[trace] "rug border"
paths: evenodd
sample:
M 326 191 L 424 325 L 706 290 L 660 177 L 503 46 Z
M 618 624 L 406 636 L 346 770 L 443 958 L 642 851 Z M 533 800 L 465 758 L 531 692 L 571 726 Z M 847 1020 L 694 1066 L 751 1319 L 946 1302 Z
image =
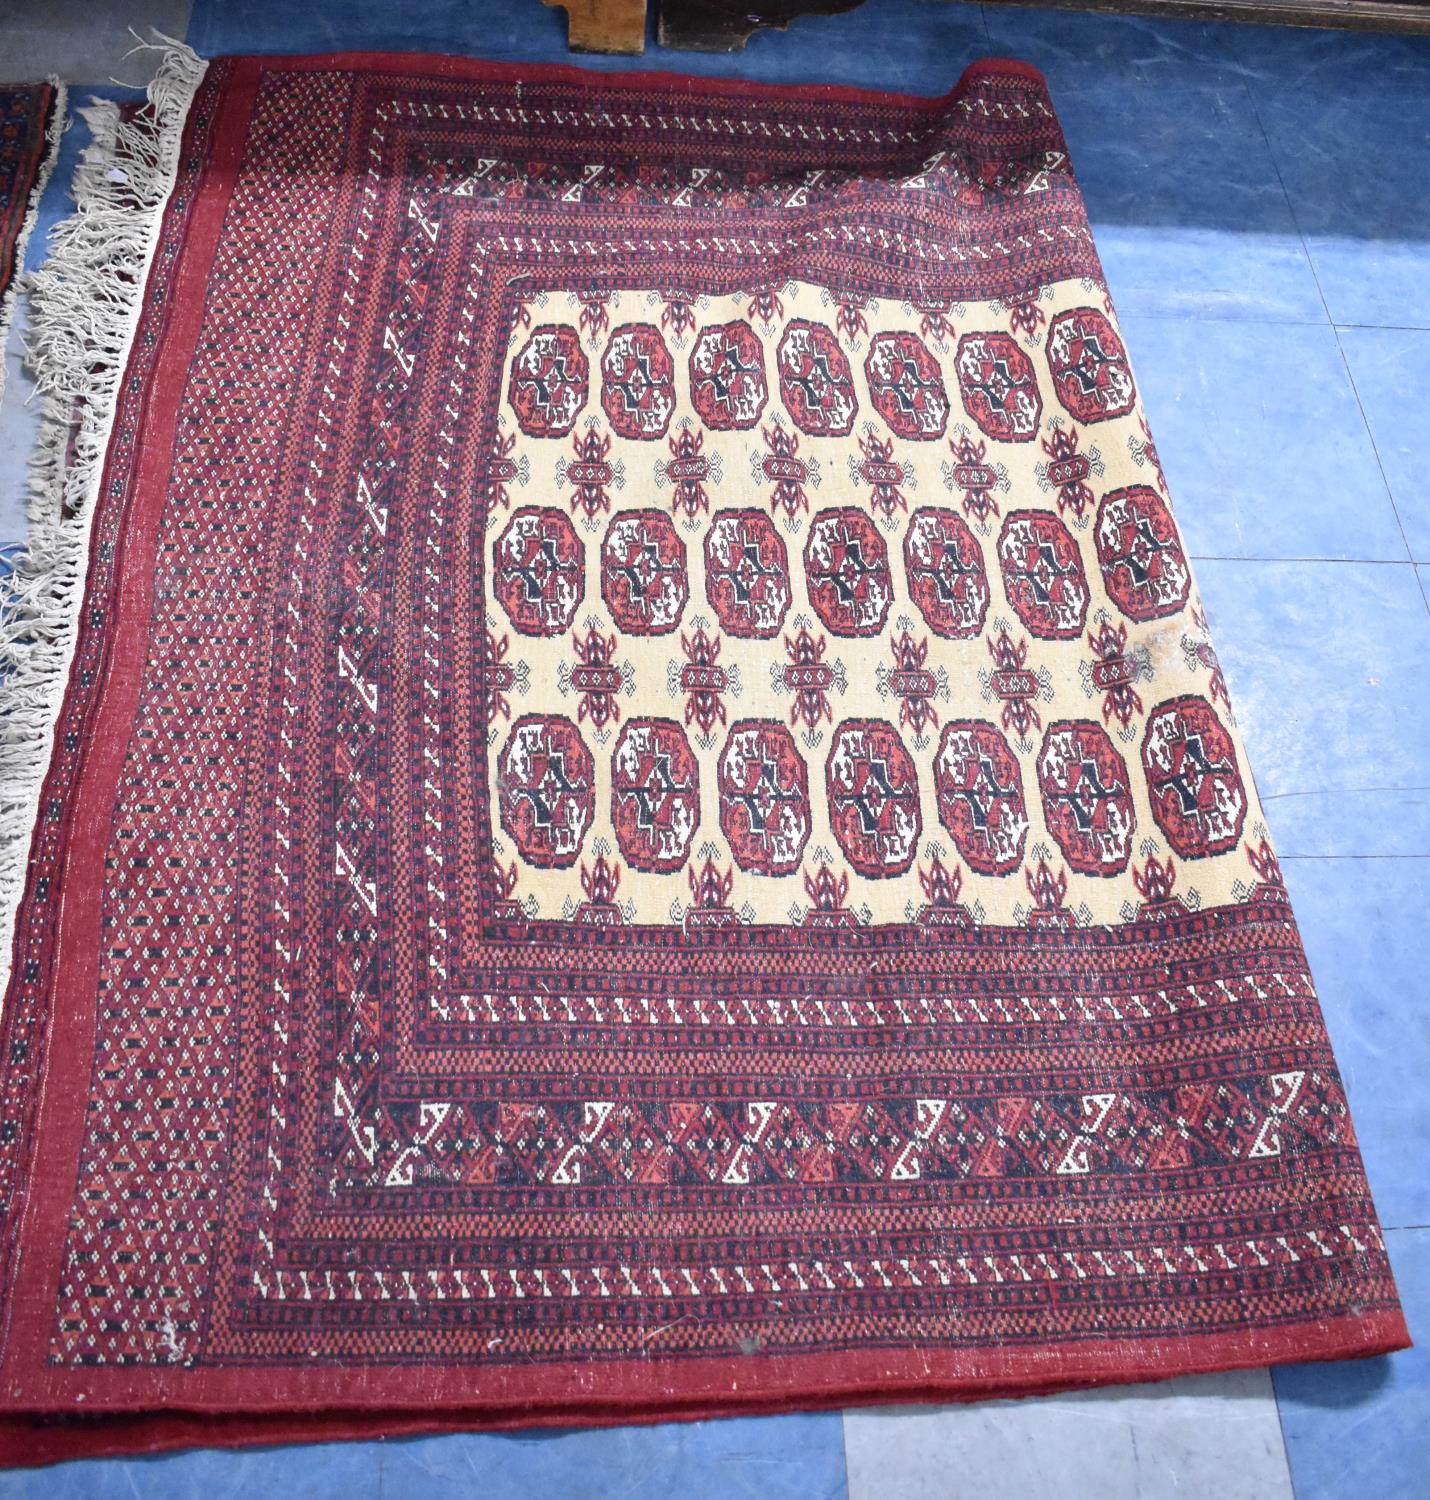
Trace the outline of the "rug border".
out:
M 210 59 L 214 62 L 256 64 L 270 71 L 336 70 L 369 73 L 416 71 L 443 80 L 463 79 L 564 81 L 601 90 L 648 86 L 678 94 L 773 98 L 799 97 L 833 102 L 876 103 L 936 110 L 948 104 L 968 82 L 985 74 L 1021 77 L 1049 91 L 1045 74 L 1035 65 L 1005 55 L 976 58 L 965 65 L 948 91 L 933 95 L 815 82 L 787 83 L 689 74 L 657 69 L 615 69 L 598 71 L 574 64 L 503 61 L 425 52 L 354 51 L 346 52 L 290 54 L 234 54 Z
M 54 761 L 55 727 L 66 700 L 88 586 L 93 522 L 108 461 L 121 383 L 128 369 L 167 205 L 178 171 L 180 141 L 191 101 L 208 65 L 184 46 L 140 44 L 161 55 L 145 108 L 127 122 L 114 102 L 95 100 L 79 113 L 93 134 L 74 176 L 75 213 L 52 230 L 50 258 L 25 281 L 32 303 L 27 357 L 43 407 L 39 434 L 29 459 L 28 533 L 22 562 L 6 582 L 0 640 L 0 887 L 0 1017 L 7 1004 L 19 913 L 29 891 L 29 857 L 38 828 L 40 801 Z M 116 153 L 123 153 L 128 170 L 111 178 Z
M 292 1400 L 247 1409 L 225 1400 L 111 1408 L 88 1419 L 0 1414 L 0 1467 L 37 1467 L 80 1458 L 150 1454 L 195 1447 L 232 1449 L 290 1443 L 422 1436 L 453 1432 L 588 1428 L 831 1410 L 895 1404 L 957 1404 L 1029 1397 L 1256 1368 L 1287 1362 L 1310 1363 L 1385 1355 L 1410 1345 L 1401 1313 L 1384 1311 L 1242 1334 L 1188 1334 L 1138 1342 L 1138 1363 L 1158 1367 L 1128 1370 L 1126 1348 L 1116 1339 L 1093 1345 L 1040 1345 L 1027 1349 L 866 1351 L 769 1357 L 758 1362 L 744 1355 L 660 1367 L 660 1394 L 652 1400 L 630 1395 L 630 1385 L 655 1383 L 656 1366 L 636 1360 L 597 1371 L 576 1363 L 564 1371 L 569 1393 L 553 1394 L 541 1370 L 502 1371 L 502 1394 L 455 1405 L 413 1397 L 406 1403 L 315 1404 L 305 1413 L 295 1412 Z M 972 1377 L 958 1366 L 971 1360 L 986 1367 Z M 626 1393 L 604 1397 L 593 1394 L 597 1384 Z M 1303 1331 L 1309 1326 L 1318 1336 L 1308 1345 Z M 467 1371 L 466 1380 L 475 1386 L 480 1372 Z

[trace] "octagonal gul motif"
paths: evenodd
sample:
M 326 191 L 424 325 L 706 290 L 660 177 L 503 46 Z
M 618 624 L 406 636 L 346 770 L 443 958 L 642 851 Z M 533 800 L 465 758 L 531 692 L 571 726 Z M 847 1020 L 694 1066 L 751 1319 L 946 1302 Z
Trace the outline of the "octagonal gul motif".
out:
M 1043 406 L 1031 360 L 1011 335 L 999 331 L 967 333 L 959 339 L 954 360 L 963 406 L 968 415 L 986 435 L 1002 442 L 1030 442 L 1037 433 Z
M 905 331 L 881 333 L 873 338 L 863 367 L 873 404 L 893 432 L 900 437 L 919 441 L 940 438 L 946 429 L 950 407 L 939 362 L 915 334 Z
M 1080 873 L 1107 878 L 1121 873 L 1129 863 L 1135 820 L 1135 811 L 1125 762 L 1102 726 L 1090 720 L 1058 721 L 1047 730 L 1037 762 L 1040 789 L 1046 825 L 1071 867 Z
M 631 868 L 648 873 L 668 874 L 684 866 L 700 822 L 699 765 L 682 728 L 671 720 L 644 718 L 630 721 L 620 735 L 612 755 L 612 819 L 620 852 Z
M 661 635 L 676 629 L 690 593 L 685 546 L 668 515 L 656 510 L 620 512 L 609 524 L 602 546 L 601 559 L 602 596 L 618 629 L 637 635 Z
M 807 770 L 790 730 L 776 720 L 739 720 L 730 731 L 718 764 L 718 789 L 721 827 L 738 868 L 750 873 L 775 876 L 794 873 L 799 867 L 812 825 Z
M 570 520 L 561 511 L 547 507 L 523 507 L 515 511 L 494 546 L 492 589 L 517 631 L 525 636 L 560 636 L 569 628 L 582 601 L 585 587 L 585 549 Z
M 976 873 L 1001 876 L 1012 872 L 1022 862 L 1029 822 L 1019 761 L 999 729 L 985 721 L 963 720 L 945 725 L 934 762 L 936 799 L 940 820 L 949 832 L 961 857 Z
M 617 328 L 610 337 L 601 361 L 601 402 L 612 427 L 619 436 L 636 440 L 652 440 L 664 436 L 676 403 L 673 362 L 660 331 L 650 323 L 629 323 Z
M 781 398 L 792 420 L 800 430 L 811 436 L 845 436 L 851 431 L 858 404 L 850 366 L 834 334 L 826 327 L 800 318 L 789 322 L 777 348 L 776 360 Z
M 1107 594 L 1124 614 L 1137 621 L 1149 621 L 1177 613 L 1186 605 L 1191 583 L 1190 571 L 1171 512 L 1156 490 L 1144 485 L 1134 485 L 1107 493 L 1099 504 L 1094 531 L 1097 550 Z
M 1232 738 L 1208 702 L 1193 694 L 1160 703 L 1149 717 L 1143 739 L 1142 758 L 1154 818 L 1174 851 L 1185 859 L 1204 858 L 1234 848 L 1239 841 L 1247 809 L 1247 799 Z
M 820 512 L 811 524 L 804 552 L 804 565 L 810 601 L 823 624 L 836 635 L 855 637 L 878 636 L 886 622 L 893 595 L 886 544 L 871 519 L 864 513 L 849 506 Z
M 756 425 L 765 407 L 768 395 L 762 342 L 744 319 L 702 328 L 689 355 L 689 375 L 692 401 L 705 427 L 720 431 L 748 429 Z
M 1006 596 L 1030 634 L 1042 639 L 1071 639 L 1080 635 L 1085 621 L 1090 595 L 1078 544 L 1061 521 L 1049 511 L 1020 511 L 1009 514 L 999 536 L 998 553 Z
M 586 831 L 594 818 L 595 796 L 594 761 L 576 726 L 564 716 L 526 715 L 514 723 L 497 761 L 497 797 L 501 824 L 524 860 L 539 868 L 570 868 L 577 861 Z
M 926 506 L 913 513 L 904 541 L 904 563 L 910 596 L 931 630 L 948 639 L 968 639 L 981 634 L 991 596 L 981 546 L 966 522 L 955 511 Z
M 1136 402 L 1136 392 L 1124 345 L 1103 312 L 1090 306 L 1065 311 L 1051 321 L 1046 342 L 1046 355 L 1059 401 L 1076 420 L 1091 424 L 1128 413 Z
M 788 558 L 785 544 L 771 520 L 757 509 L 718 511 L 707 533 L 704 546 L 706 595 L 726 633 L 744 639 L 768 639 L 779 633 L 792 598 Z
M 508 397 L 522 432 L 531 437 L 560 437 L 570 432 L 587 399 L 589 370 L 577 331 L 568 325 L 545 325 L 534 330 L 512 363 Z
M 870 879 L 881 879 L 904 873 L 911 867 L 921 833 L 920 796 L 915 765 L 895 728 L 885 720 L 845 720 L 836 730 L 826 763 L 826 788 L 831 824 L 838 843 L 854 869 Z

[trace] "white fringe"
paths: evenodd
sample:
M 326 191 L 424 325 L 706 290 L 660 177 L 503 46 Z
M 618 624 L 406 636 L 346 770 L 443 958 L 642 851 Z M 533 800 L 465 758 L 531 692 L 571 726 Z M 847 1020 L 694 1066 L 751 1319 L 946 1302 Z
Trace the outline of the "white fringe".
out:
M 145 49 L 163 54 L 145 106 L 126 121 L 115 103 L 96 101 L 81 113 L 93 134 L 75 174 L 77 212 L 52 230 L 50 260 L 30 278 L 31 332 L 26 351 L 44 404 L 41 430 L 31 462 L 28 548 L 19 569 L 6 582 L 0 606 L 0 997 L 7 991 L 17 908 L 23 894 L 42 785 L 49 767 L 55 728 L 77 639 L 92 522 L 119 389 L 138 322 L 164 210 L 176 177 L 184 122 L 207 65 L 184 44 L 165 39 Z
M 6 382 L 5 362 L 13 317 L 21 291 L 28 281 L 24 268 L 27 247 L 38 218 L 39 209 L 59 153 L 61 138 L 68 124 L 67 87 L 59 78 L 52 76 L 46 80 L 55 90 L 54 106 L 46 132 L 46 147 L 31 193 L 14 251 L 11 282 L 0 297 L 0 397 L 4 393 Z

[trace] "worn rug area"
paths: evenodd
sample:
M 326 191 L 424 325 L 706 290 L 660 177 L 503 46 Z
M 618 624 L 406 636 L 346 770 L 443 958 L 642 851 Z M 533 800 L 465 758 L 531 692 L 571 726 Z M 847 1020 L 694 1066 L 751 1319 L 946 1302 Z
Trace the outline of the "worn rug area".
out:
M 12 856 L 13 949 L 0 1054 L 4 1459 L 459 1427 L 601 1423 L 895 1400 L 967 1399 L 1394 1349 L 1407 1339 L 1337 1070 L 1140 398 L 1044 81 L 1018 62 L 978 63 L 940 100 L 394 56 L 198 60 L 174 53 L 131 132 L 122 186 L 94 158 L 80 209 L 149 224 L 107 362 L 56 334 L 48 356 L 95 380 L 77 458 L 49 455 L 84 535 L 51 584 L 69 612 L 44 726 L 27 719 L 39 770 Z M 59 323 L 101 249 L 76 233 L 45 295 Z

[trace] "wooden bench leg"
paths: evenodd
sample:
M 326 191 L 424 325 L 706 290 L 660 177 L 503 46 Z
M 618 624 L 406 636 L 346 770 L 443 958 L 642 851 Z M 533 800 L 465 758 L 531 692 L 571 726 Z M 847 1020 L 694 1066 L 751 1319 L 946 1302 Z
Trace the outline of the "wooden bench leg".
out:
M 570 51 L 626 54 L 641 54 L 644 48 L 647 0 L 543 0 L 546 5 L 563 7 L 568 13 L 568 47 Z

